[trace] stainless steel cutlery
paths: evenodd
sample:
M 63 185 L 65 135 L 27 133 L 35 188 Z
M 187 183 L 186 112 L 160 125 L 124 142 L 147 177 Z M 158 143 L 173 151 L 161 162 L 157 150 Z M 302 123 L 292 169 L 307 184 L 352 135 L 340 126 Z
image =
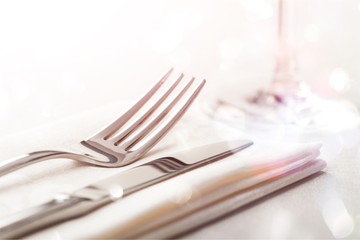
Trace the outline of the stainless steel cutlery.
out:
M 0 238 L 14 238 L 59 222 L 81 216 L 90 212 L 104 205 L 112 202 L 147 187 L 189 171 L 219 160 L 236 153 L 252 145 L 252 142 L 248 140 L 238 140 L 229 142 L 221 142 L 203 146 L 177 153 L 171 156 L 159 158 L 148 163 L 126 171 L 92 184 L 67 195 L 62 195 L 47 203 L 24 211 L 9 217 L 0 222 Z

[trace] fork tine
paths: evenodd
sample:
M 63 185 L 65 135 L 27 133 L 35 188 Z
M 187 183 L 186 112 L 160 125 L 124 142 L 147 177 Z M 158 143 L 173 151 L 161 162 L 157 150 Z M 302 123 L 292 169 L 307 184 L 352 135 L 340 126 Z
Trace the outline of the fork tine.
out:
M 130 126 L 124 130 L 119 134 L 112 137 L 112 141 L 116 144 L 117 144 L 123 139 L 131 133 L 141 125 L 145 120 L 149 118 L 152 114 L 165 100 L 176 87 L 185 75 L 182 72 L 181 74 L 178 78 L 161 97 L 158 101 L 153 104 L 149 109 Z
M 176 114 L 169 119 L 168 119 L 167 123 L 157 129 L 156 130 L 151 138 L 148 140 L 141 146 L 136 150 L 135 149 L 137 155 L 140 156 L 144 154 L 149 150 L 164 136 L 166 132 L 170 130 L 172 126 L 174 126 L 176 122 L 180 119 L 189 107 L 200 92 L 206 82 L 205 78 L 194 91 L 191 95 L 182 106 Z
M 131 108 L 120 117 L 113 122 L 102 130 L 89 139 L 90 140 L 94 138 L 102 138 L 106 140 L 128 121 L 136 112 L 138 112 L 141 107 L 154 95 L 161 86 L 168 78 L 173 71 L 173 67 L 152 87 L 152 89 L 148 92 Z
M 139 141 L 155 127 L 169 112 L 186 92 L 194 81 L 193 77 L 183 88 L 180 92 L 166 107 L 166 108 L 153 119 L 139 132 L 134 136 L 122 143 L 121 143 L 121 139 L 114 144 L 119 146 L 120 142 L 123 148 L 124 147 L 126 151 L 132 146 L 136 144 Z M 159 108 L 160 105 L 155 106 Z

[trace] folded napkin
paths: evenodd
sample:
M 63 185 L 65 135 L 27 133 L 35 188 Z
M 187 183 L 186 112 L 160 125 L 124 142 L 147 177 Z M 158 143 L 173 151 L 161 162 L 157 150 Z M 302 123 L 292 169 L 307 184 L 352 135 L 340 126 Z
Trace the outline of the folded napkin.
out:
M 251 189 L 259 184 L 272 182 L 270 186 L 274 186 L 273 190 L 294 182 L 281 177 L 294 172 L 318 157 L 320 146 L 311 144 L 295 144 L 280 142 L 270 142 L 256 141 L 254 145 L 233 156 L 145 189 L 95 211 L 83 217 L 62 223 L 27 236 L 30 239 L 75 239 L 129 237 L 140 237 L 155 234 L 165 237 L 179 233 L 171 227 L 162 227 L 169 219 L 173 222 L 172 216 L 178 217 L 176 210 L 181 210 L 179 215 L 187 214 L 204 209 L 204 205 L 216 205 L 213 201 L 221 203 L 223 198 L 229 198 L 239 192 Z M 58 159 L 36 164 L 2 177 L 0 183 L 0 218 L 4 218 L 19 211 L 50 201 L 55 193 L 70 193 L 80 188 L 109 176 L 123 172 L 132 167 L 169 154 L 178 151 L 209 143 L 242 137 L 240 133 L 215 126 L 213 122 L 197 112 L 193 111 L 188 113 L 160 143 L 143 159 L 130 166 L 112 169 L 96 167 L 66 159 Z M 120 103 L 110 105 L 61 120 L 52 124 L 1 138 L 0 145 L 4 147 L 0 153 L 0 159 L 4 159 L 35 150 L 50 149 L 67 146 L 87 137 L 92 133 L 119 115 L 122 109 L 126 108 L 127 104 Z M 297 178 L 305 177 L 316 170 L 320 170 L 320 165 L 311 171 L 307 168 Z M 261 196 L 271 191 L 258 189 L 256 195 Z M 207 219 L 202 218 L 197 222 L 201 223 Z M 189 228 L 184 225 L 182 232 Z M 239 206 L 247 201 L 240 201 L 242 204 L 234 204 Z M 157 232 L 162 228 L 165 232 Z
M 203 194 L 202 199 L 200 204 L 191 204 L 192 208 L 186 207 L 175 208 L 172 212 L 168 212 L 166 215 L 158 216 L 154 219 L 155 225 L 153 221 L 149 221 L 136 230 L 129 233 L 126 237 L 129 238 L 155 239 L 172 238 L 178 236 L 212 221 L 226 214 L 231 213 L 241 207 L 256 200 L 314 174 L 322 170 L 326 165 L 324 161 L 320 160 L 313 160 L 290 171 L 279 177 L 274 178 L 248 188 L 240 190 L 235 185 L 232 189 L 232 193 L 227 195 L 220 192 L 220 189 L 217 189 L 217 193 L 212 192 L 211 194 Z M 214 201 L 212 197 L 215 193 L 218 199 Z M 120 233 L 118 236 L 123 237 Z
M 141 238 L 145 236 L 168 237 L 181 233 L 196 226 L 196 224 L 187 224 L 181 218 L 191 217 L 193 212 L 197 214 L 197 223 L 205 223 L 221 213 L 212 215 L 209 206 L 218 205 L 222 208 L 227 207 L 229 203 L 224 202 L 225 206 L 221 206 L 224 198 L 236 197 L 236 193 L 243 191 L 248 195 L 235 204 L 241 206 L 251 201 L 283 187 L 322 169 L 326 165 L 321 160 L 313 161 L 319 154 L 319 146 L 303 146 L 287 144 L 285 148 L 277 144 L 261 143 L 256 144 L 234 156 L 182 175 L 138 192 L 102 208 L 81 218 L 62 223 L 29 236 L 30 239 L 48 239 L 56 237 L 63 239 L 87 239 L 91 238 L 98 239 L 122 237 L 120 238 Z M 210 211 L 209 216 L 206 212 L 199 215 L 199 209 Z M 181 223 L 175 224 L 181 219 Z

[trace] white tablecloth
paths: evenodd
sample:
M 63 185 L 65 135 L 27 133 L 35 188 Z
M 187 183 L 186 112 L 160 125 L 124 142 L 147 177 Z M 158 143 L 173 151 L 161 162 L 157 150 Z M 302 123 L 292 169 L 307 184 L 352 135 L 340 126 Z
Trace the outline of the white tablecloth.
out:
M 340 154 L 335 151 L 336 143 L 332 147 L 330 138 L 323 146 L 321 156 L 328 164 L 326 173 L 299 183 L 247 207 L 235 211 L 229 216 L 188 234 L 186 238 L 315 238 L 350 237 L 358 236 L 356 230 L 357 215 L 359 211 L 357 204 L 359 193 L 357 175 L 359 171 L 357 167 L 355 143 L 351 149 L 343 149 Z M 3 177 L 0 184 L 1 196 L 0 201 L 1 217 L 49 200 L 53 194 L 61 192 L 70 192 L 104 177 L 120 172 L 129 168 L 111 169 L 89 166 L 65 159 L 58 159 L 34 165 Z M 146 158 L 135 164 L 140 164 L 156 157 L 193 146 L 222 140 L 238 138 L 252 138 L 256 144 L 251 148 L 239 154 L 247 160 L 246 164 L 253 164 L 248 160 L 259 159 L 265 160 L 270 156 L 282 156 L 304 145 L 292 144 L 288 141 L 271 141 L 248 135 L 210 119 L 202 113 L 202 104 L 195 104 L 185 116 Z M 117 103 L 73 116 L 51 124 L 17 134 L 11 135 L 1 139 L 1 145 L 6 146 L 1 154 L 1 158 L 11 157 L 24 152 L 46 148 L 66 146 L 84 138 L 114 118 L 129 103 Z M 134 194 L 122 202 L 104 208 L 82 219 L 62 224 L 33 235 L 32 238 L 75 238 L 100 237 L 111 229 L 116 229 L 116 225 L 126 218 L 126 214 L 139 214 L 147 204 L 141 205 L 134 211 L 126 212 L 126 202 L 137 201 L 137 196 L 156 198 L 146 193 L 155 189 L 148 189 L 138 195 Z M 189 195 L 189 185 L 185 184 L 191 178 L 189 177 L 154 187 L 160 189 L 175 184 L 180 187 L 180 196 L 170 192 L 166 193 L 170 199 L 177 196 L 180 202 Z M 117 204 L 119 212 L 119 222 L 106 222 L 106 214 L 113 214 Z M 218 172 L 219 165 L 215 165 L 202 171 Z M 221 169 L 228 172 L 225 160 Z M 204 175 L 200 175 L 198 184 L 205 180 Z M 230 159 L 227 163 L 232 167 Z
M 139 96 L 172 65 L 188 77 L 207 78 L 207 84 L 200 96 L 204 102 L 211 101 L 215 97 L 227 97 L 235 102 L 266 86 L 272 78 L 275 66 L 277 1 L 265 0 L 212 1 L 208 0 L 138 1 L 45 1 L 0 1 L 0 159 L 10 158 L 26 152 L 47 148 L 67 146 L 87 137 L 116 117 L 127 102 L 114 103 Z M 266 135 L 245 133 L 237 127 L 229 127 L 202 117 L 203 104 L 199 103 L 160 144 L 139 164 L 157 156 L 196 145 L 230 138 L 247 137 L 257 142 L 265 140 L 282 142 L 299 141 L 319 141 L 323 143 L 321 156 L 327 163 L 326 173 L 275 194 L 267 198 L 184 236 L 189 239 L 234 238 L 254 239 L 307 238 L 360 238 L 360 182 L 359 129 L 355 129 L 301 139 L 284 137 L 284 131 L 273 131 Z M 315 93 L 328 98 L 347 97 L 359 106 L 359 12 L 359 0 L 289 1 L 285 4 L 294 4 L 289 16 L 294 21 L 289 23 L 295 30 L 292 43 L 296 45 L 299 75 Z M 70 160 L 59 159 L 31 166 L 0 179 L 0 217 L 48 200 L 57 192 L 68 192 L 91 183 L 97 179 L 123 170 L 90 167 Z M 65 235 L 56 231 L 48 234 L 57 239 Z

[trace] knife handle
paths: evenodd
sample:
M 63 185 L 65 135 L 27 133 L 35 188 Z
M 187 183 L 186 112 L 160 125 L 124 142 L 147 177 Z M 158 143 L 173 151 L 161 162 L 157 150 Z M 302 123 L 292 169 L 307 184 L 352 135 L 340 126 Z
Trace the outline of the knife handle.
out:
M 60 195 L 47 203 L 22 211 L 11 216 L 0 223 L 0 239 L 17 238 L 38 230 L 60 222 L 81 216 L 111 201 L 111 197 L 96 189 L 92 189 L 84 188 L 84 189 L 76 192 L 70 195 L 66 194 Z

